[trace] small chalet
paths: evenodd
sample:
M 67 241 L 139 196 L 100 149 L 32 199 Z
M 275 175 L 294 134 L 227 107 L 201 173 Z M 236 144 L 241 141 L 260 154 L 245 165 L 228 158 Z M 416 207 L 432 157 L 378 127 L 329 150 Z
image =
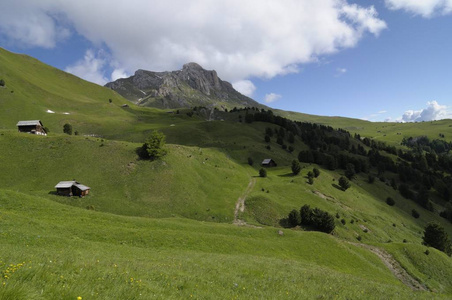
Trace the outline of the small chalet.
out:
M 43 135 L 47 135 L 47 134 L 41 121 L 39 120 L 30 120 L 28 121 L 19 121 L 16 126 L 18 127 L 18 131 L 20 132 L 24 132 L 32 134 Z
M 264 159 L 261 164 L 262 166 L 267 167 L 275 167 L 277 166 L 276 162 L 272 159 Z
M 75 181 L 62 181 L 58 183 L 55 187 L 57 189 L 57 193 L 58 195 L 69 196 L 78 196 L 82 197 L 89 194 L 90 188 L 90 187 L 84 185 L 74 180 Z

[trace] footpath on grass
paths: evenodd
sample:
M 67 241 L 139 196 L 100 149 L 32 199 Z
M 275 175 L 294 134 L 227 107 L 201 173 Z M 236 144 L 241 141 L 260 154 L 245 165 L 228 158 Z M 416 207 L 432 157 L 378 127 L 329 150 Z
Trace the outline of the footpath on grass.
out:
M 256 179 L 254 178 L 250 178 L 249 184 L 244 192 L 238 199 L 235 206 L 234 217 L 234 218 L 233 224 L 240 226 L 245 226 L 257 228 L 261 228 L 261 227 L 250 225 L 245 222 L 245 221 L 238 218 L 239 212 L 244 212 L 245 208 L 245 201 L 248 195 L 251 191 L 256 183 Z
M 378 256 L 393 274 L 397 278 L 403 283 L 410 288 L 415 291 L 428 291 L 428 288 L 422 284 L 409 274 L 400 264 L 393 256 L 383 249 L 378 247 L 365 244 L 351 243 L 369 250 Z

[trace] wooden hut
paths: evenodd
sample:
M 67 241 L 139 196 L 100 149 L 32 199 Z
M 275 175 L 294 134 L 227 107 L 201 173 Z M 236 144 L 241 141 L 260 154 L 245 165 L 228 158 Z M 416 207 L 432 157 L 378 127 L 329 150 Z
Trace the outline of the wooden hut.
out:
M 90 187 L 84 185 L 74 180 L 75 181 L 62 181 L 58 183 L 55 187 L 57 189 L 57 193 L 58 195 L 69 196 L 80 196 L 82 197 L 88 195 L 90 190 Z
M 277 165 L 275 161 L 273 159 L 269 158 L 270 159 L 264 159 L 261 164 L 264 167 L 276 167 Z
M 40 135 L 47 135 L 47 134 L 41 121 L 39 120 L 29 120 L 27 121 L 19 121 L 16 126 L 18 127 L 18 131 L 28 133 Z

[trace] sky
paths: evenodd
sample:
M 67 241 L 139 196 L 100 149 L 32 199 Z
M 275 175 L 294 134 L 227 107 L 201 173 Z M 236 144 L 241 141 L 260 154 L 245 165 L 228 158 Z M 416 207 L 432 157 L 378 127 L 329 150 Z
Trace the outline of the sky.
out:
M 2 0 L 0 12 L 0 46 L 13 52 L 27 54 L 55 67 L 101 85 L 119 78 L 131 76 L 138 69 L 157 71 L 179 70 L 186 62 L 196 62 L 208 70 L 216 70 L 220 78 L 231 82 L 237 90 L 261 103 L 274 108 L 326 116 L 341 116 L 376 121 L 408 122 L 438 120 L 452 117 L 452 0 L 206 0 L 165 0 L 91 1 L 39 0 Z

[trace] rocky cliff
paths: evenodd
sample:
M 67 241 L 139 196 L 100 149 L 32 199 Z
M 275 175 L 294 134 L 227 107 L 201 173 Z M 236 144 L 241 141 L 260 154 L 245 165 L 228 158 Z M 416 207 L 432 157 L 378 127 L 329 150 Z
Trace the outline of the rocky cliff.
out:
M 199 106 L 226 108 L 250 106 L 251 107 L 263 107 L 262 105 L 236 91 L 230 83 L 220 79 L 215 71 L 206 70 L 196 63 L 188 63 L 183 66 L 182 70 L 167 72 L 155 72 L 143 70 L 137 70 L 134 75 L 128 78 L 120 79 L 106 84 L 106 86 L 114 90 L 130 101 L 137 103 L 144 106 L 150 106 L 162 108 L 177 108 Z

